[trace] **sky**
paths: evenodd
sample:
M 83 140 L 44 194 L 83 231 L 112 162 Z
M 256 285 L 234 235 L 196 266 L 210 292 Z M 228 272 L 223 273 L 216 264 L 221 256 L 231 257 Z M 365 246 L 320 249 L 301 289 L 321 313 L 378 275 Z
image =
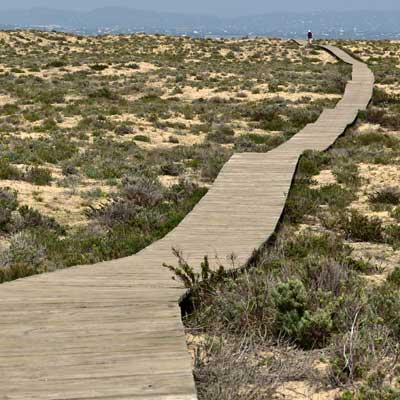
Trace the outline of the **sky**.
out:
M 253 15 L 277 11 L 300 11 L 333 10 L 341 11 L 346 10 L 352 10 L 379 9 L 381 10 L 400 9 L 400 0 L 394 0 L 285 0 L 170 0 L 60 0 L 0 0 L 0 9 L 42 7 L 81 10 L 87 10 L 101 7 L 112 6 L 117 6 L 128 7 L 147 10 L 202 14 L 225 16 L 240 16 Z

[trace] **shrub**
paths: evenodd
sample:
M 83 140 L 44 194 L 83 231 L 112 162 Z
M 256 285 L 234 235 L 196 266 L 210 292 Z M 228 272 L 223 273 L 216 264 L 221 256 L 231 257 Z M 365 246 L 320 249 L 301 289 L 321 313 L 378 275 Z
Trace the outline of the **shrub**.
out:
M 88 97 L 94 99 L 98 99 L 117 100 L 118 98 L 118 96 L 114 93 L 107 87 L 103 87 L 99 89 L 89 92 Z
M 328 205 L 338 209 L 342 209 L 350 205 L 352 201 L 356 200 L 356 196 L 354 192 L 343 188 L 337 184 L 331 184 L 320 187 L 316 192 L 316 199 L 320 205 Z
M 396 224 L 390 224 L 385 227 L 385 238 L 387 242 L 388 243 L 392 245 L 393 247 L 398 248 L 400 244 L 400 225 Z
M 315 122 L 318 118 L 320 114 L 320 112 L 316 110 L 300 109 L 292 109 L 289 115 L 291 125 L 296 129 L 300 129 L 306 126 L 307 124 Z
M 62 165 L 62 174 L 65 176 L 77 175 L 78 174 L 78 170 L 76 166 L 72 163 L 71 162 L 67 162 Z
M 120 125 L 115 128 L 115 133 L 117 133 L 119 135 L 127 135 L 132 133 L 132 128 L 125 124 L 121 125 Z
M 138 141 L 149 143 L 151 142 L 150 137 L 143 135 L 135 135 L 133 138 L 133 140 Z
M 179 139 L 175 136 L 171 136 L 173 135 L 169 136 L 168 141 L 169 143 L 174 144 L 179 144 Z
M 282 131 L 285 127 L 287 123 L 285 121 L 281 116 L 277 114 L 273 114 L 266 119 L 261 120 L 259 124 L 260 129 L 262 129 L 268 131 Z
M 294 185 L 291 189 L 285 206 L 285 215 L 286 221 L 292 224 L 298 224 L 304 222 L 305 218 L 309 215 L 314 214 L 317 210 L 319 205 L 317 201 L 317 191 L 309 188 L 308 185 L 308 181 L 303 181 L 297 180 Z
M 397 139 L 390 135 L 384 134 L 377 132 L 370 131 L 362 134 L 355 137 L 355 145 L 368 146 L 384 146 L 390 148 L 395 148 L 399 143 Z
M 307 309 L 308 294 L 302 282 L 298 280 L 290 280 L 287 282 L 277 284 L 272 293 L 273 300 L 277 313 L 275 322 L 278 336 L 282 335 L 290 340 L 294 340 L 304 348 L 310 348 L 323 345 L 333 329 L 333 323 L 329 311 L 325 310 L 319 310 L 312 312 Z
M 46 271 L 46 250 L 33 233 L 29 232 L 20 232 L 13 236 L 10 241 L 10 247 L 1 255 L 0 262 L 0 282 L 18 279 L 38 273 Z
M 134 63 L 129 63 L 131 64 L 127 64 L 126 67 L 127 68 L 131 69 L 136 70 L 140 69 L 140 66 L 138 64 Z
M 182 255 L 178 250 L 174 249 L 173 250 L 174 255 L 178 258 L 178 265 L 177 267 L 164 263 L 163 266 L 168 269 L 174 274 L 173 279 L 178 279 L 184 284 L 185 288 L 193 290 L 192 294 L 197 300 L 204 299 L 204 297 L 212 286 L 224 281 L 227 274 L 223 266 L 216 269 L 211 268 L 207 256 L 201 264 L 199 273 L 194 270 L 185 260 Z
M 366 121 L 372 124 L 377 124 L 382 125 L 385 120 L 386 113 L 385 109 L 374 107 L 369 107 L 366 112 Z
M 385 107 L 391 104 L 398 104 L 399 100 L 399 96 L 395 94 L 390 94 L 383 90 L 375 87 L 374 89 L 373 96 L 373 104 L 376 106 L 381 106 Z
M 233 129 L 226 125 L 222 125 L 214 128 L 213 132 L 207 134 L 207 140 L 210 141 L 221 144 L 226 144 L 231 143 L 234 141 L 234 137 L 235 133 Z
M 400 203 L 400 193 L 397 187 L 386 187 L 381 190 L 369 195 L 369 201 L 373 204 L 382 204 L 399 205 Z
M 173 176 L 177 176 L 181 175 L 184 171 L 184 169 L 182 165 L 181 164 L 173 163 L 169 163 L 161 166 L 161 173 L 162 175 Z
M 24 174 L 24 180 L 33 184 L 41 186 L 48 185 L 52 182 L 52 174 L 50 170 L 46 168 L 36 167 L 30 167 Z
M 326 153 L 308 150 L 304 152 L 300 159 L 297 172 L 300 177 L 311 177 L 315 175 L 319 174 L 320 170 L 323 166 L 327 164 L 328 157 Z
M 388 281 L 389 282 L 400 288 L 400 267 L 398 266 L 396 266 L 394 270 L 389 275 L 387 279 Z
M 359 170 L 357 165 L 353 163 L 341 163 L 334 167 L 332 173 L 336 178 L 338 182 L 346 185 L 352 187 L 357 187 L 361 184 L 361 179 L 359 175 Z
M 164 189 L 158 180 L 145 177 L 141 176 L 130 175 L 123 178 L 121 192 L 121 196 L 126 199 L 140 206 L 149 207 L 153 207 L 160 204 L 164 199 Z
M 102 64 L 93 64 L 95 65 L 90 65 L 90 68 L 94 71 L 102 71 L 108 68 L 108 65 Z
M 389 386 L 385 386 L 377 388 L 371 387 L 368 383 L 362 385 L 357 389 L 353 391 L 346 390 L 340 397 L 338 400 L 398 400 L 400 397 L 400 390 Z M 377 376 L 382 375 L 377 372 Z
M 384 241 L 382 222 L 379 218 L 374 217 L 370 218 L 361 214 L 357 210 L 352 210 L 350 213 L 342 215 L 341 220 L 339 221 L 347 239 L 355 241 L 370 242 L 375 242 L 380 243 Z
M 61 60 L 56 60 L 49 62 L 46 66 L 46 68 L 51 68 L 49 67 L 58 68 L 64 67 L 68 64 L 65 61 Z
M 400 207 L 396 207 L 392 209 L 390 214 L 392 218 L 393 218 L 397 221 L 399 222 L 400 220 Z
M 0 179 L 9 180 L 16 180 L 20 179 L 21 175 L 21 174 L 18 168 L 11 165 L 8 160 L 4 159 L 5 158 L 0 158 Z
M 18 206 L 17 195 L 16 191 L 12 190 L 8 188 L 0 188 L 0 231 L 9 231 L 12 217 L 12 213 L 16 210 Z
M 25 205 L 18 208 L 18 213 L 17 222 L 15 222 L 14 229 L 19 230 L 30 228 L 43 228 L 47 230 L 53 231 L 59 234 L 65 234 L 65 229 L 61 225 L 57 223 L 55 219 L 47 216 L 42 215 L 40 212 Z

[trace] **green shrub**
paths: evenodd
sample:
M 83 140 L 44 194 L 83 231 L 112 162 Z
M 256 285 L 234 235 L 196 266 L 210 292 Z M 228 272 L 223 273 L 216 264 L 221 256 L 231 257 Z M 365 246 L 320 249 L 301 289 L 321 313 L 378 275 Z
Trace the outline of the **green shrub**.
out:
M 323 205 L 328 205 L 333 208 L 342 209 L 350 205 L 356 198 L 354 191 L 342 188 L 339 184 L 330 184 L 320 187 L 316 192 L 316 197 L 318 204 Z
M 327 154 L 322 152 L 312 151 L 309 150 L 304 152 L 300 159 L 297 172 L 300 177 L 310 177 L 318 175 L 323 166 L 327 164 L 328 158 Z
M 143 135 L 135 135 L 133 138 L 133 140 L 138 141 L 149 143 L 151 142 L 150 137 Z
M 285 207 L 285 218 L 288 223 L 295 224 L 303 223 L 308 216 L 315 213 L 318 210 L 317 191 L 312 189 L 308 186 L 309 181 L 303 181 L 297 180 L 291 190 L 288 197 Z
M 339 400 L 398 400 L 400 397 L 400 390 L 392 387 L 387 386 L 376 389 L 371 387 L 367 384 L 361 385 L 361 387 L 354 391 L 347 390 L 340 396 Z
M 390 213 L 391 217 L 395 219 L 396 221 L 400 222 L 400 207 L 396 207 L 392 209 Z
M 400 243 L 400 225 L 396 224 L 390 224 L 385 227 L 385 237 L 387 242 L 393 246 L 397 248 L 399 247 Z
M 353 163 L 341 163 L 333 168 L 332 172 L 335 177 L 339 183 L 344 184 L 350 187 L 357 187 L 361 184 L 361 179 L 359 175 L 359 170 L 357 165 Z
M 369 202 L 373 204 L 382 204 L 399 205 L 400 203 L 400 193 L 397 187 L 386 187 L 381 190 L 369 195 Z
M 398 266 L 396 266 L 394 270 L 389 275 L 387 279 L 390 283 L 395 285 L 400 288 L 400 267 Z
M 59 234 L 65 234 L 65 229 L 61 225 L 57 223 L 55 219 L 47 216 L 42 215 L 40 212 L 25 205 L 18 208 L 18 212 L 19 220 L 15 224 L 14 229 L 21 230 L 32 228 L 43 228 L 47 230 L 53 231 Z
M 226 125 L 222 125 L 214 128 L 213 132 L 207 134 L 207 140 L 210 141 L 221 144 L 226 144 L 231 143 L 234 141 L 234 137 L 235 133 L 233 129 Z
M 384 134 L 377 132 L 366 132 L 355 137 L 355 144 L 363 146 L 384 146 L 390 148 L 396 148 L 399 144 L 399 140 L 390 135 Z
M 0 231 L 10 231 L 10 225 L 12 218 L 12 213 L 17 209 L 18 205 L 17 195 L 16 191 L 12 190 L 8 188 L 0 188 Z
M 342 215 L 340 223 L 343 230 L 347 239 L 355 241 L 370 242 L 375 242 L 380 243 L 384 241 L 382 222 L 379 218 L 374 217 L 370 218 L 361 214 L 355 210 L 351 210 L 351 212 L 347 214 Z
M 30 167 L 24 174 L 24 180 L 33 184 L 41 186 L 49 185 L 52 181 L 53 180 L 51 171 L 50 170 L 46 168 L 36 167 Z
M 96 64 L 88 66 L 94 71 L 102 71 L 106 69 L 108 69 L 108 65 L 102 64 Z
M 18 168 L 11 165 L 7 159 L 1 158 L 0 159 L 0 179 L 9 180 L 17 180 L 21 178 L 21 174 Z
M 399 102 L 399 96 L 395 94 L 390 94 L 384 90 L 375 87 L 374 89 L 373 96 L 373 103 L 375 106 L 379 106 L 386 107 L 391 104 L 398 104 Z
M 275 326 L 277 330 L 277 336 L 282 336 L 290 340 L 294 340 L 303 346 L 309 347 L 313 347 L 313 342 L 309 343 L 310 335 L 313 341 L 311 332 L 315 327 L 318 331 L 318 317 L 314 320 L 307 309 L 307 292 L 302 282 L 298 280 L 289 280 L 288 282 L 282 283 L 278 283 L 272 291 L 272 299 L 276 309 Z M 317 340 L 316 336 L 313 337 Z
M 52 61 L 47 64 L 46 63 L 46 68 L 51 68 L 51 67 L 55 68 L 59 68 L 64 67 L 68 64 L 65 61 L 61 60 L 55 60 L 53 61 Z
M 119 97 L 107 87 L 103 86 L 102 88 L 89 92 L 88 97 L 92 99 L 99 99 L 114 100 L 118 100 Z

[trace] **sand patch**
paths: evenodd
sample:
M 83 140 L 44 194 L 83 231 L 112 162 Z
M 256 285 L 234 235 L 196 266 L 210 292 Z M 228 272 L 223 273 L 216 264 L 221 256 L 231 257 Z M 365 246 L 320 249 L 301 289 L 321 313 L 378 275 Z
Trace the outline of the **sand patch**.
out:
M 329 53 L 325 51 L 322 51 L 317 55 L 314 57 L 318 58 L 324 65 L 329 63 L 334 64 L 339 62 L 334 56 Z
M 16 102 L 18 100 L 13 97 L 9 95 L 4 94 L 0 94 L 0 106 L 3 106 L 7 104 L 12 104 Z
M 394 250 L 392 246 L 384 244 L 369 243 L 363 242 L 361 243 L 349 243 L 349 244 L 353 250 L 352 257 L 357 259 L 361 259 L 371 263 L 378 268 L 377 273 L 371 275 L 365 276 L 365 279 L 372 283 L 380 284 L 384 282 L 389 274 L 400 264 L 400 250 Z
M 311 386 L 307 381 L 295 381 L 293 382 L 288 382 L 278 388 L 274 399 L 297 400 L 332 400 L 336 398 L 340 393 L 340 389 L 336 389 L 319 391 Z
M 358 164 L 360 177 L 364 180 L 364 183 L 361 190 L 357 193 L 358 199 L 351 204 L 351 208 L 355 209 L 366 215 L 380 218 L 385 223 L 392 223 L 396 221 L 391 217 L 388 211 L 372 211 L 368 196 L 378 191 L 388 187 L 400 187 L 400 168 L 395 165 L 387 165 L 365 164 Z
M 27 182 L 20 181 L 0 180 L 0 187 L 4 188 L 8 187 L 17 191 L 18 195 L 18 200 L 21 205 L 27 205 L 37 210 L 45 215 L 55 218 L 60 224 L 68 226 L 74 226 L 83 224 L 88 222 L 83 212 L 89 204 L 88 200 L 83 199 L 79 192 L 91 190 L 89 189 L 101 186 L 94 181 L 88 181 L 82 182 L 74 188 L 68 188 L 58 187 L 54 185 L 50 186 L 39 186 L 31 184 Z M 111 190 L 107 187 L 100 187 L 105 193 Z
M 164 175 L 165 176 L 160 176 L 158 177 L 160 182 L 165 186 L 167 187 L 171 187 L 174 185 L 178 184 L 181 178 L 180 177 Z
M 60 123 L 58 123 L 58 127 L 64 129 L 71 129 L 76 127 L 82 119 L 82 117 L 80 116 L 75 116 L 71 117 L 63 117 L 63 121 Z
M 320 188 L 320 187 L 328 185 L 337 183 L 336 179 L 337 178 L 333 175 L 332 170 L 322 170 L 319 175 L 313 177 L 313 181 L 314 179 L 316 181 L 316 185 L 313 185 L 314 188 Z

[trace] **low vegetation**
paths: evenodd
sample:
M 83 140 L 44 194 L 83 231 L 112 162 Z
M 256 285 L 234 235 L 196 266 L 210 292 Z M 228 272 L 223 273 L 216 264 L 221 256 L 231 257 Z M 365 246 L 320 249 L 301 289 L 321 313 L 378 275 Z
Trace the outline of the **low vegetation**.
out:
M 335 105 L 350 75 L 350 68 L 320 51 L 302 50 L 292 43 L 272 39 L 208 40 L 150 35 L 132 35 L 83 37 L 54 32 L 13 31 L 0 33 L 0 188 L 5 207 L 1 212 L 0 249 L 0 282 L 78 264 L 87 264 L 133 254 L 174 227 L 205 193 L 223 165 L 234 151 L 266 151 L 280 144 L 308 123 L 314 121 L 324 107 Z

